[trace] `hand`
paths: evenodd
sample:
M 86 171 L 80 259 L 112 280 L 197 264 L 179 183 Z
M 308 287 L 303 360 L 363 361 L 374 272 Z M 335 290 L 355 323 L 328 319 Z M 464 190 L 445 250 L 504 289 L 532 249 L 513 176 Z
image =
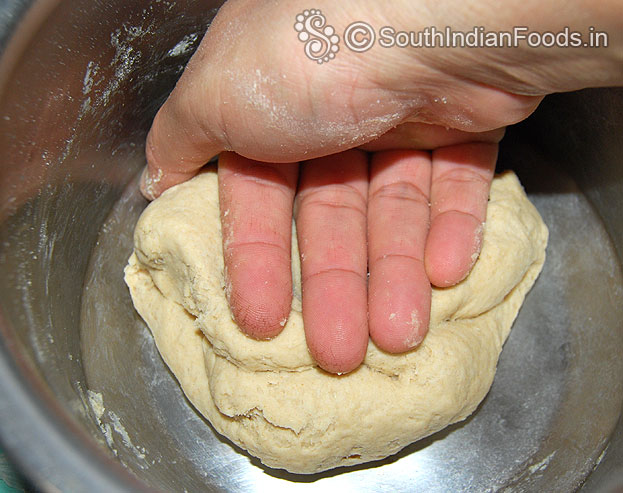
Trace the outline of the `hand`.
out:
M 505 78 L 503 61 L 440 53 L 432 58 L 429 53 L 374 48 L 365 54 L 344 52 L 322 68 L 305 58 L 292 29 L 292 18 L 306 6 L 293 1 L 284 9 L 267 2 L 255 4 L 242 0 L 227 3 L 219 13 L 176 88 L 155 119 L 147 141 L 148 173 L 142 187 L 147 196 L 156 197 L 161 191 L 194 175 L 210 157 L 226 149 L 237 152 L 221 154 L 219 176 L 226 264 L 233 315 L 243 330 L 256 338 L 272 337 L 280 331 L 289 312 L 291 296 L 290 261 L 290 228 L 297 181 L 301 180 L 295 206 L 302 260 L 304 290 L 303 311 L 309 348 L 320 365 L 329 371 L 342 372 L 354 369 L 364 357 L 368 331 L 380 348 L 401 353 L 421 341 L 428 324 L 431 282 L 439 286 L 450 286 L 465 277 L 478 253 L 489 184 L 503 127 L 529 116 L 548 89 L 540 86 L 540 76 L 513 73 Z M 398 25 L 375 11 L 374 3 L 359 2 L 346 13 L 327 1 L 318 6 L 335 22 L 373 17 L 388 24 Z M 414 14 L 408 1 L 402 9 L 423 25 L 443 25 L 428 12 Z M 360 151 L 341 152 L 357 146 L 376 152 L 370 159 Z M 369 262 L 370 280 L 366 296 L 366 258 Z M 522 97 L 506 88 L 536 95 Z

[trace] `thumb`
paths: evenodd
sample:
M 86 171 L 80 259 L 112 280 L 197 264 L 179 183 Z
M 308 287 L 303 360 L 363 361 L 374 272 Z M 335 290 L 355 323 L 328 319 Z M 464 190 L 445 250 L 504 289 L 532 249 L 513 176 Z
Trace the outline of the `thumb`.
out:
M 226 2 L 219 10 L 196 51 L 191 58 L 178 82 L 166 101 L 157 113 L 147 136 L 145 153 L 147 166 L 143 173 L 140 186 L 143 195 L 150 200 L 156 198 L 165 190 L 192 177 L 213 157 L 225 150 L 233 150 L 227 141 L 222 115 L 227 103 L 223 101 L 227 96 L 221 93 L 222 86 L 226 86 L 227 79 L 223 77 L 224 72 L 231 73 L 230 67 L 241 71 L 248 61 L 232 52 L 232 33 L 240 29 L 242 20 L 239 6 L 241 2 Z
M 169 99 L 158 112 L 147 137 L 146 151 L 147 166 L 143 172 L 140 183 L 141 191 L 146 198 L 152 200 L 160 196 L 163 191 L 175 185 L 188 180 L 194 176 L 205 163 L 224 149 L 219 139 L 213 137 L 197 128 L 193 128 L 193 123 L 187 119 L 181 120 L 175 113 L 175 104 Z
M 210 86 L 210 82 L 202 72 L 211 73 L 209 64 L 200 73 L 193 69 L 197 66 L 205 66 L 203 51 L 201 46 L 191 59 L 173 91 L 157 113 L 147 136 L 145 153 L 147 162 L 147 166 L 141 178 L 140 188 L 144 196 L 151 200 L 156 199 L 165 190 L 179 183 L 189 180 L 213 157 L 225 149 L 223 133 L 220 129 L 219 121 L 215 117 L 218 113 L 214 91 Z M 201 44 L 206 42 L 207 34 Z

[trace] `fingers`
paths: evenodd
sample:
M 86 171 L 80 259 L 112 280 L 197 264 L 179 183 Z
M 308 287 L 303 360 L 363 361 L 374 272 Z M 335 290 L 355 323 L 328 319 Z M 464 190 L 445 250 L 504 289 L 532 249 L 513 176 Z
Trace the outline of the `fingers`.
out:
M 368 210 L 369 296 L 369 322 L 370 336 L 381 349 L 394 353 L 407 351 L 422 341 L 428 329 L 431 298 L 431 289 L 424 266 L 424 252 L 429 220 L 429 197 L 431 177 L 431 156 L 426 151 L 381 151 L 372 157 Z
M 226 291 L 234 319 L 244 332 L 253 337 L 264 339 L 277 335 L 284 327 L 290 312 L 292 294 L 291 247 L 292 210 L 298 174 L 298 164 L 272 164 L 253 161 L 232 153 L 221 153 L 219 160 L 219 191 L 226 279 Z
M 466 277 L 476 260 L 480 251 L 490 185 L 494 172 L 498 148 L 497 144 L 487 143 L 472 143 L 446 147 L 433 151 L 433 160 L 431 190 L 431 225 L 425 249 L 425 261 L 426 271 L 432 284 L 441 287 L 452 286 Z
M 368 162 L 365 153 L 352 150 L 343 153 L 309 161 L 302 165 L 296 211 L 296 217 L 301 263 L 303 298 L 303 315 L 308 346 L 313 357 L 323 369 L 336 373 L 344 373 L 353 370 L 363 361 L 368 341 L 367 312 L 367 286 L 366 214 Z

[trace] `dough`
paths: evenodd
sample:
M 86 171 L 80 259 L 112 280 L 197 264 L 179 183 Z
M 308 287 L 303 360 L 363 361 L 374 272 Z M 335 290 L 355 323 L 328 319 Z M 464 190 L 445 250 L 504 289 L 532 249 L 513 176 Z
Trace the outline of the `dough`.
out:
M 421 345 L 403 356 L 384 353 L 370 341 L 364 363 L 355 371 L 339 377 L 317 368 L 307 349 L 301 315 L 299 258 L 295 238 L 293 242 L 294 297 L 291 314 L 282 334 L 270 341 L 256 341 L 244 335 L 232 321 L 225 294 L 216 171 L 210 168 L 192 180 L 166 192 L 145 209 L 135 229 L 135 250 L 124 273 L 136 308 L 151 329 L 161 355 L 179 381 L 189 399 L 217 430 L 269 466 L 299 473 L 311 473 L 383 458 L 414 442 L 472 414 L 491 386 L 500 351 L 526 294 L 540 272 L 544 260 L 548 231 L 537 211 L 528 200 L 514 173 L 507 172 L 493 181 L 481 254 L 469 276 L 455 287 L 433 290 L 430 331 Z

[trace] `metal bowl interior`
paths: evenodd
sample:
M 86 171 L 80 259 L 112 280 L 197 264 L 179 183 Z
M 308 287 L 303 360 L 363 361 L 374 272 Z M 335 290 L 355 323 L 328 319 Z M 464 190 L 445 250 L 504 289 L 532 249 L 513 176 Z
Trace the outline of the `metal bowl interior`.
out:
M 132 227 L 146 202 L 136 192 L 136 177 L 144 165 L 144 139 L 154 114 L 171 89 L 220 4 L 194 1 L 97 2 L 85 1 L 7 2 L 1 22 L 3 50 L 0 66 L 0 291 L 0 433 L 3 444 L 41 489 L 63 491 L 237 491 L 331 487 L 369 491 L 386 489 L 440 491 L 606 491 L 622 479 L 618 467 L 623 461 L 623 296 L 620 260 L 623 249 L 623 143 L 623 90 L 591 90 L 547 98 L 531 119 L 509 130 L 501 149 L 499 167 L 515 169 L 551 230 L 546 268 L 528 297 L 502 355 L 492 392 L 472 417 L 379 463 L 342 469 L 315 476 L 297 476 L 266 468 L 214 432 L 187 401 L 157 353 L 145 326 L 133 310 L 121 273 L 130 252 Z

